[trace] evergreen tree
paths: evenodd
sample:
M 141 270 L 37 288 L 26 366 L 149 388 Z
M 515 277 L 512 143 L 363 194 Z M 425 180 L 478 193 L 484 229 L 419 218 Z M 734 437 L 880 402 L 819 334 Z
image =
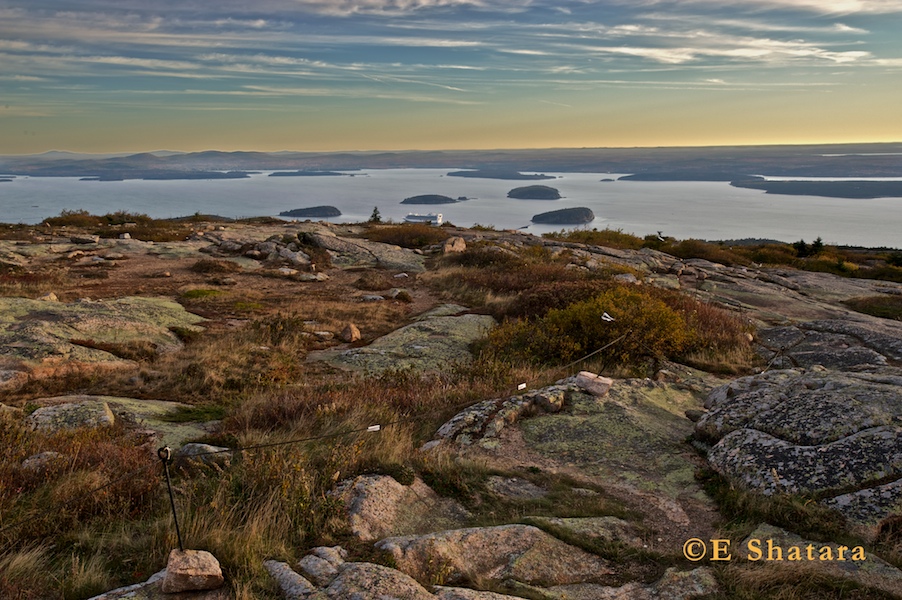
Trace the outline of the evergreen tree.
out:
M 381 223 L 382 221 L 380 213 L 378 209 L 378 207 L 374 207 L 374 209 L 369 219 L 370 224 L 371 223 Z

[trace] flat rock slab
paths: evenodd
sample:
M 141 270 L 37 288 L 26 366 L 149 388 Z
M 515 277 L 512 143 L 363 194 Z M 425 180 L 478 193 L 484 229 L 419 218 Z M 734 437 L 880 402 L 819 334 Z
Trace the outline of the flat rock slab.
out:
M 398 569 L 418 578 L 434 578 L 437 574 L 440 580 L 453 583 L 467 577 L 475 579 L 488 579 L 498 582 L 511 579 L 525 583 L 562 584 L 597 581 L 614 572 L 607 561 L 554 538 L 535 527 L 524 525 L 505 525 L 496 527 L 474 528 L 445 531 L 419 536 L 391 537 L 377 543 L 377 547 L 390 553 L 394 559 Z
M 689 451 L 683 440 L 692 433 L 693 425 L 685 416 L 685 410 L 699 408 L 702 402 L 690 391 L 681 386 L 645 380 L 617 380 L 606 396 L 601 398 L 579 393 L 572 395 L 571 406 L 558 414 L 546 414 L 519 422 L 525 442 L 531 450 L 577 468 L 588 475 L 601 476 L 648 491 L 662 492 L 672 498 L 686 494 L 699 495 L 694 476 L 694 466 L 687 458 Z
M 473 342 L 483 337 L 496 322 L 490 316 L 469 314 L 456 317 L 435 317 L 410 324 L 375 340 L 368 346 L 340 351 L 327 351 L 309 354 L 309 360 L 323 360 L 332 365 L 341 368 L 377 373 L 392 369 L 445 370 L 455 363 L 465 363 L 473 359 L 468 347 Z
M 401 600 L 434 600 L 434 596 L 414 579 L 408 575 L 400 571 L 379 565 L 368 563 L 346 563 L 341 566 L 339 574 L 323 592 L 330 599 L 343 600 L 352 598 L 356 600 L 382 600 L 386 599 Z
M 196 325 L 205 319 L 188 312 L 176 302 L 159 298 L 126 297 L 117 299 L 98 301 L 82 300 L 71 303 L 50 302 L 20 298 L 0 298 L 0 365 L 6 369 L 38 373 L 62 366 L 76 366 L 81 364 L 123 365 L 132 363 L 106 350 L 137 345 L 159 352 L 174 350 L 182 347 L 182 343 L 169 328 L 180 327 L 196 331 L 202 330 Z
M 80 402 L 67 402 L 38 408 L 26 418 L 26 423 L 34 430 L 49 432 L 54 432 L 66 429 L 111 427 L 115 421 L 115 416 L 106 402 L 89 400 Z
M 714 469 L 731 479 L 763 494 L 792 493 L 813 493 L 823 498 L 822 503 L 837 509 L 855 522 L 873 523 L 891 514 L 902 502 L 902 485 L 893 482 L 902 478 L 902 371 L 889 368 L 876 373 L 854 373 L 819 370 L 782 370 L 738 379 L 711 392 L 706 403 L 710 409 L 697 423 L 695 436 L 714 443 L 707 457 Z
M 867 366 L 886 366 L 889 361 L 902 361 L 902 325 L 887 320 L 877 323 L 871 321 L 828 319 L 807 322 L 797 325 L 760 329 L 757 334 L 759 354 L 775 369 L 785 369 L 797 367 L 809 368 L 818 365 L 837 370 L 845 370 Z
M 599 517 L 528 517 L 528 523 L 541 527 L 559 529 L 584 539 L 590 539 L 608 542 L 618 542 L 634 548 L 643 548 L 643 542 L 635 526 L 620 518 L 609 516 Z

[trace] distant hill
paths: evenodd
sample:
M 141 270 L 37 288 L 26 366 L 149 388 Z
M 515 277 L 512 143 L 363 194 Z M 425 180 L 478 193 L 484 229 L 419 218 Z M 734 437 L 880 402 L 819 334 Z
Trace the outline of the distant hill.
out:
M 534 185 L 516 188 L 508 192 L 508 198 L 539 200 L 556 200 L 562 197 L 557 189 L 549 186 L 539 185 Z
M 308 177 L 331 176 L 346 176 L 348 174 L 334 171 L 278 171 L 270 173 L 269 177 Z

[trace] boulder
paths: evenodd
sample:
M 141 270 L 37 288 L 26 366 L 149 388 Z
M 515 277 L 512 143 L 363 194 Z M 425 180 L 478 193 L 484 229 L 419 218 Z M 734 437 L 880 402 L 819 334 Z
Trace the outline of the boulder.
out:
M 442 253 L 444 254 L 466 252 L 467 245 L 464 239 L 458 236 L 454 236 L 449 238 L 442 243 Z
M 613 572 L 607 561 L 554 538 L 535 527 L 524 525 L 503 525 L 503 526 L 443 531 L 420 536 L 391 537 L 383 540 L 375 545 L 391 554 L 399 570 L 418 578 L 448 582 L 460 581 L 465 578 L 490 580 L 497 582 L 512 579 L 526 583 L 563 584 L 596 581 Z
M 464 523 L 469 516 L 468 512 L 454 500 L 441 498 L 418 478 L 409 486 L 404 486 L 391 477 L 384 475 L 364 475 L 343 482 L 337 487 L 336 494 L 343 500 L 347 510 L 351 531 L 360 540 L 373 541 L 387 536 L 427 531 L 458 526 Z
M 75 403 L 66 403 L 38 408 L 26 418 L 26 422 L 32 429 L 49 432 L 54 432 L 64 429 L 109 427 L 115 423 L 115 416 L 106 402 L 88 401 Z
M 341 238 L 328 231 L 317 231 L 305 234 L 305 238 L 314 245 L 329 251 L 333 264 L 340 267 L 361 266 L 376 266 L 391 270 L 419 273 L 425 271 L 425 258 L 411 250 L 388 244 L 361 239 Z
M 21 466 L 23 470 L 41 473 L 55 467 L 65 465 L 67 461 L 63 454 L 53 451 L 46 451 L 31 456 L 24 460 Z
M 347 563 L 341 566 L 339 574 L 323 592 L 327 598 L 338 600 L 434 600 L 434 596 L 429 592 L 413 578 L 400 571 L 379 565 L 368 563 Z
M 162 582 L 161 589 L 164 593 L 175 593 L 202 590 L 213 590 L 220 587 L 225 583 L 218 560 L 210 552 L 195 550 L 183 550 L 173 549 L 170 553 L 167 565 L 166 574 Z
M 517 500 L 530 500 L 544 497 L 548 495 L 547 490 L 534 484 L 530 481 L 515 477 L 511 477 L 491 476 L 487 481 L 487 486 L 490 491 L 500 496 Z
M 358 327 L 352 323 L 348 323 L 342 331 L 339 336 L 342 341 L 346 343 L 350 343 L 361 340 L 361 333 Z
M 311 554 L 302 558 L 298 563 L 298 569 L 315 584 L 320 587 L 324 587 L 330 584 L 338 574 L 338 570 L 337 566 L 322 558 Z
M 223 468 L 230 466 L 232 455 L 229 448 L 210 445 L 202 443 L 186 443 L 175 454 L 176 463 L 185 465 L 193 463 L 197 464 L 216 465 Z
M 528 517 L 529 523 L 545 528 L 549 527 L 565 531 L 572 535 L 585 539 L 599 540 L 606 542 L 619 542 L 634 548 L 643 548 L 643 541 L 634 525 L 617 517 L 607 516 L 599 517 Z
M 592 395 L 598 397 L 605 396 L 608 392 L 613 384 L 613 380 L 587 371 L 582 371 L 577 374 L 575 383 L 579 388 Z

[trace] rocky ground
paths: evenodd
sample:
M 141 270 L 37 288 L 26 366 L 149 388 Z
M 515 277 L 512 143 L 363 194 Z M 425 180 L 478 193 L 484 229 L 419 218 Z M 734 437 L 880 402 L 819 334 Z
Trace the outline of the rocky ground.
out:
M 315 547 L 296 565 L 268 559 L 266 569 L 283 598 L 500 599 L 510 597 L 568 599 L 725 597 L 715 563 L 683 559 L 686 540 L 723 538 L 726 520 L 696 474 L 709 468 L 732 486 L 764 496 L 801 495 L 841 516 L 865 543 L 877 540 L 902 514 L 902 323 L 853 312 L 840 302 L 855 297 L 902 293 L 902 285 L 784 269 L 727 267 L 699 259 L 682 260 L 653 250 L 628 251 L 539 239 L 516 232 L 448 230 L 458 240 L 420 252 L 358 238 L 359 227 L 311 224 L 209 226 L 181 242 L 153 243 L 132 239 L 97 239 L 57 232 L 19 241 L 0 241 L 0 262 L 44 274 L 47 283 L 26 299 L 10 291 L 0 302 L 0 386 L 9 396 L 2 410 L 38 429 L 108 426 L 118 420 L 145 431 L 152 444 L 178 447 L 216 429 L 216 422 L 175 423 L 162 417 L 181 408 L 165 398 L 70 395 L 27 397 L 20 390 L 64 371 L 132 369 L 137 359 L 178 350 L 187 336 L 246 325 L 240 302 L 270 302 L 299 295 L 339 297 L 365 307 L 381 307 L 386 316 L 365 332 L 325 318 L 307 328 L 321 348 L 306 357 L 335 369 L 376 373 L 400 367 L 431 372 L 468 356 L 468 346 L 495 324 L 491 316 L 470 314 L 467 306 L 446 304 L 416 281 L 434 255 L 483 240 L 513 247 L 539 244 L 569 257 L 573 269 L 598 270 L 617 264 L 637 272 L 636 284 L 673 288 L 731 308 L 755 326 L 763 373 L 730 379 L 667 363 L 651 378 L 617 379 L 605 385 L 586 374 L 500 398 L 487 398 L 452 417 L 419 452 L 476 461 L 503 474 L 490 478 L 485 497 L 523 503 L 523 512 L 513 523 L 491 524 L 454 499 L 440 495 L 420 479 L 374 475 L 338 482 L 333 493 L 343 501 L 352 535 L 391 558 L 381 565 L 350 559 L 344 547 Z M 805 569 L 894 597 L 902 597 L 902 572 L 870 552 L 864 560 L 806 562 Z M 189 586 L 163 592 L 164 572 L 143 583 L 96 598 L 222 598 L 229 594 Z M 529 510 L 563 497 L 625 507 L 618 515 L 529 514 Z M 783 545 L 835 549 L 845 540 L 807 540 L 762 521 L 747 539 L 779 539 Z M 366 269 L 387 271 L 397 285 L 375 293 L 353 286 Z M 47 454 L 27 458 L 37 468 L 56 458 Z M 230 304 L 201 302 L 202 295 L 230 297 Z M 548 484 L 550 474 L 569 484 L 562 489 Z M 653 556 L 656 570 L 635 557 Z

